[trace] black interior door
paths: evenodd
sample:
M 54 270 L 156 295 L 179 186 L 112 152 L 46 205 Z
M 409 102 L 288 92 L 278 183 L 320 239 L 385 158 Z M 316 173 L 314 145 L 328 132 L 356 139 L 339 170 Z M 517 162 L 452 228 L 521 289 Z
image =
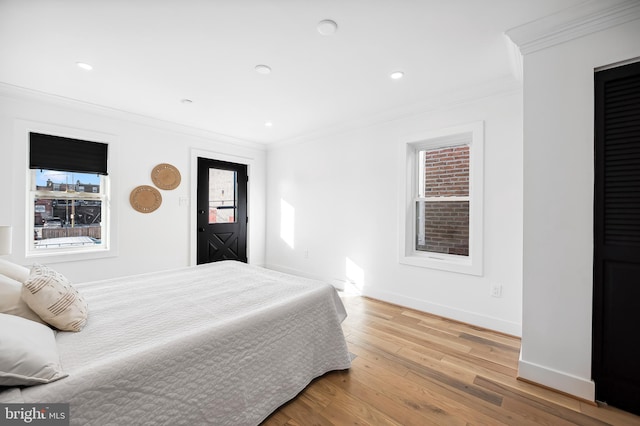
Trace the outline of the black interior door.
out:
M 202 264 L 222 260 L 238 260 L 247 263 L 247 180 L 247 165 L 202 158 L 198 158 L 197 209 L 197 263 Z
M 640 324 L 640 62 L 596 73 L 595 80 L 595 174 L 594 251 L 594 302 L 593 377 L 596 387 L 596 399 L 640 415 L 640 334 L 637 329 Z

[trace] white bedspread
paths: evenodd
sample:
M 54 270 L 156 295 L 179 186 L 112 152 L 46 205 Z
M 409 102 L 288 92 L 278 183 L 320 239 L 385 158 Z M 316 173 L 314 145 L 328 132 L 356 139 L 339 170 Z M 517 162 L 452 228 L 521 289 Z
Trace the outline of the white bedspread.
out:
M 312 379 L 329 371 L 350 368 L 350 360 L 340 324 L 347 314 L 334 288 L 328 285 L 232 261 L 226 261 L 165 272 L 80 284 L 75 286 L 87 299 L 90 311 L 88 325 L 80 333 L 58 332 L 57 339 L 62 366 L 70 377 L 49 384 L 23 388 L 18 399 L 14 389 L 0 394 L 0 402 L 69 402 L 73 425 L 243 425 L 256 425 L 278 407 L 301 391 Z

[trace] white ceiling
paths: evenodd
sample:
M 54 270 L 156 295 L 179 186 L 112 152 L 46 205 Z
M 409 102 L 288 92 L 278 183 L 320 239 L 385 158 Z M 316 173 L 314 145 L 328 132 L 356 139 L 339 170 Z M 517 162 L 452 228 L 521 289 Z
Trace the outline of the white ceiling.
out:
M 245 140 L 259 142 L 293 141 L 367 120 L 400 115 L 452 93 L 517 84 L 512 53 L 503 34 L 507 30 L 583 2 L 575 0 L 167 0 L 0 0 L 0 82 L 11 85 L 194 127 Z M 315 28 L 323 18 L 337 21 L 339 29 L 333 36 L 321 36 Z M 274 70 L 268 76 L 257 73 L 253 67 L 265 63 Z M 391 80 L 388 75 L 397 69 L 406 72 L 402 80 Z M 75 65 L 79 60 L 93 65 L 93 71 L 83 71 Z M 191 104 L 180 103 L 185 98 L 193 100 Z M 267 120 L 274 124 L 270 128 L 263 126 Z

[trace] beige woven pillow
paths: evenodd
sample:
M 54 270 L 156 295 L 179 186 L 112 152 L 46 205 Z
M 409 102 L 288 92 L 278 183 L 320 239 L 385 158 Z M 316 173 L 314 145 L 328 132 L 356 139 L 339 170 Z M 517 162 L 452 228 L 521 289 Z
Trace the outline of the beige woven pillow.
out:
M 80 331 L 86 324 L 88 313 L 88 307 L 86 301 L 63 275 L 43 265 L 34 264 L 27 280 L 23 283 L 22 298 L 28 305 L 35 312 L 46 322 L 59 330 L 70 331 Z

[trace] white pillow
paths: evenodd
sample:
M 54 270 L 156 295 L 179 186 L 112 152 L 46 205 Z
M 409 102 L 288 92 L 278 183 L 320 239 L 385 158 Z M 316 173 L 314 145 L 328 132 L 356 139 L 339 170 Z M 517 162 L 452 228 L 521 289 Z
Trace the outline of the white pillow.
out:
M 0 314 L 0 386 L 24 386 L 48 383 L 68 376 L 61 367 L 53 330 L 46 326 L 14 315 Z
M 4 275 L 17 281 L 23 283 L 28 277 L 30 272 L 29 268 L 7 261 L 3 259 L 0 259 L 0 274 Z
M 32 268 L 28 279 L 23 283 L 22 298 L 32 310 L 36 312 L 44 321 L 60 330 L 69 331 L 79 331 L 85 326 L 88 315 L 88 307 L 86 301 L 63 275 L 43 265 L 35 264 Z
M 21 297 L 22 285 L 20 282 L 0 274 L 0 313 L 15 315 L 37 322 L 44 323 L 44 322 L 26 303 Z

